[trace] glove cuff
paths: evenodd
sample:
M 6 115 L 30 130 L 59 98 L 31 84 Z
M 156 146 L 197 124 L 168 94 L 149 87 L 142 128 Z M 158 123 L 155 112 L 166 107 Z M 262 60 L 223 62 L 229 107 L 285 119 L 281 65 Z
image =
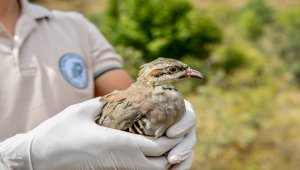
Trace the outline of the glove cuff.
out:
M 31 157 L 31 148 L 32 138 L 30 135 L 26 134 L 18 134 L 0 143 L 0 169 L 8 169 L 25 170 L 23 169 L 33 170 L 32 166 Z

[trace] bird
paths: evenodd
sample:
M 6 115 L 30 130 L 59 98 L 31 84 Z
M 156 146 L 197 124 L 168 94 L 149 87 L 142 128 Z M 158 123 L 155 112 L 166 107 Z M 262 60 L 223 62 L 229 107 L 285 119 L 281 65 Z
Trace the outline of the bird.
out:
M 151 62 L 144 64 L 140 68 L 136 82 L 132 84 L 125 90 L 110 93 L 100 98 L 100 102 L 102 105 L 102 111 L 96 119 L 96 123 L 102 126 L 156 138 L 163 136 L 168 128 L 175 123 L 179 121 L 181 117 L 185 114 L 185 105 L 184 100 L 179 92 L 172 84 L 181 80 L 190 78 L 203 79 L 203 75 L 198 71 L 192 69 L 186 64 L 180 61 L 170 58 L 157 58 Z

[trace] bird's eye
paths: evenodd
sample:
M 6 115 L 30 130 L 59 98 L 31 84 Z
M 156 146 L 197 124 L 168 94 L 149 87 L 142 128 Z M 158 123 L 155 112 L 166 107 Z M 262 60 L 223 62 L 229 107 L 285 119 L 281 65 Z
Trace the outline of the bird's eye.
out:
M 168 70 L 169 72 L 174 73 L 178 72 L 179 70 L 179 68 L 177 67 L 169 67 Z

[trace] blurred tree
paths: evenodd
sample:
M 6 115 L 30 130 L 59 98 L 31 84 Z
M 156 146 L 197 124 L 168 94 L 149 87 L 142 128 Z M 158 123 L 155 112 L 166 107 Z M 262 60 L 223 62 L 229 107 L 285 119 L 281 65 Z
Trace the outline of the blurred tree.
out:
M 291 71 L 293 72 L 296 79 L 299 85 L 300 85 L 300 63 L 299 65 L 300 59 L 300 36 L 299 32 L 300 28 L 300 6 L 297 6 L 287 10 L 282 11 L 278 16 L 277 29 L 278 33 L 279 31 L 279 35 L 277 38 L 274 42 L 274 46 L 277 47 L 279 54 L 290 66 Z
M 215 50 L 211 59 L 211 68 L 207 75 L 210 85 L 219 87 L 223 89 L 231 89 L 243 87 L 246 88 L 252 88 L 257 87 L 269 80 L 265 76 L 268 67 L 264 67 L 266 60 L 266 56 L 250 44 L 243 42 L 237 41 L 235 42 L 228 42 L 225 44 L 220 46 Z
M 122 1 L 116 0 L 111 0 L 107 9 L 102 18 L 97 14 L 92 16 L 91 20 L 98 25 L 110 41 L 112 44 L 132 47 L 141 51 L 146 61 L 152 60 L 160 56 L 180 59 L 187 55 L 192 56 L 197 59 L 203 59 L 207 58 L 214 44 L 220 42 L 221 38 L 221 31 L 212 21 L 204 16 L 200 15 L 197 11 L 193 9 L 190 3 L 186 0 L 165 0 L 167 1 L 153 0 L 144 1 L 136 0 L 126 0 Z
M 224 49 L 223 50 L 223 56 L 217 64 L 220 67 L 225 70 L 226 73 L 229 74 L 233 72 L 236 69 L 245 65 L 246 59 L 245 55 L 243 51 L 233 46 L 230 46 Z
M 264 0 L 248 0 L 248 1 L 244 7 L 240 10 L 240 14 L 237 21 L 238 21 L 237 26 L 239 31 L 242 36 L 250 40 L 255 41 L 259 39 L 263 34 L 264 27 L 268 24 L 272 22 L 274 19 L 274 13 L 272 8 L 266 4 Z
M 265 3 L 265 0 L 248 0 L 248 1 L 244 7 L 241 10 L 242 13 L 248 11 L 252 11 L 257 14 L 258 17 L 265 23 L 269 23 L 273 21 L 274 17 L 274 12 L 272 8 Z
M 243 13 L 242 13 L 237 24 L 238 29 L 239 29 L 241 35 L 246 38 L 250 40 L 254 41 L 258 39 L 262 36 L 264 27 L 262 19 L 258 16 L 258 14 L 253 11 L 247 11 Z

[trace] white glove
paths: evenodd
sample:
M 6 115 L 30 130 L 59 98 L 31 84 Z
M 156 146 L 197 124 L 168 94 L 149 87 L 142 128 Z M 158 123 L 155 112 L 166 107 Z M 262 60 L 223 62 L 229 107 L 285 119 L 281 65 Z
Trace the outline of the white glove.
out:
M 177 144 L 182 141 L 182 137 L 171 139 L 166 137 L 162 137 L 155 140 L 139 135 L 99 126 L 94 122 L 95 118 L 100 112 L 101 107 L 99 103 L 99 97 L 82 103 L 71 106 L 50 119 L 44 122 L 34 129 L 25 134 L 17 135 L 0 143 L 0 169 L 54 169 L 58 170 L 61 169 L 65 170 L 72 169 L 168 169 L 170 166 L 167 159 L 162 155 L 173 148 Z
M 184 136 L 184 137 L 183 141 L 170 151 L 168 155 L 168 159 L 169 163 L 174 164 L 171 168 L 173 170 L 184 170 L 189 169 L 191 168 L 194 155 L 193 153 L 193 149 L 196 144 L 196 134 L 195 129 L 196 121 L 196 117 L 192 104 L 185 100 L 186 112 L 186 114 L 180 119 L 181 120 L 169 128 L 168 129 L 166 133 L 167 137 L 174 138 L 178 138 Z

